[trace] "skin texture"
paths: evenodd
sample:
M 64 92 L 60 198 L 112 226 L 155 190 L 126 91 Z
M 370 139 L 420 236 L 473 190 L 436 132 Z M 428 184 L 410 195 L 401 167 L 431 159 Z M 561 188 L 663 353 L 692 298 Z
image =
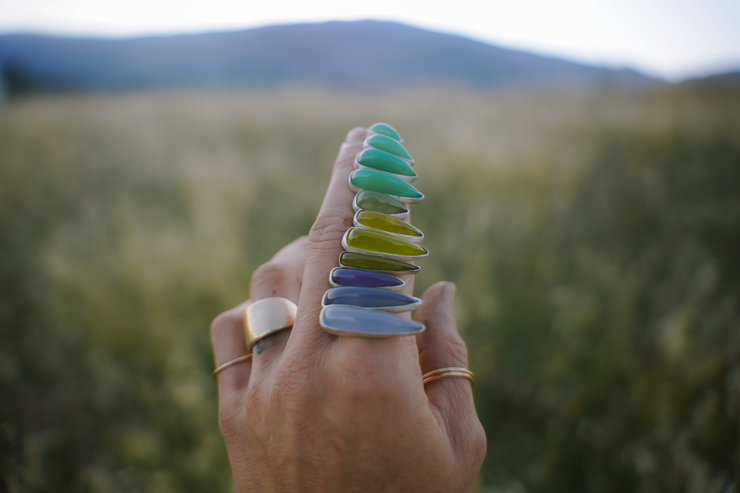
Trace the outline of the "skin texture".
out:
M 252 301 L 279 295 L 299 304 L 295 326 L 264 339 L 255 346 L 253 359 L 232 366 L 219 373 L 219 423 L 230 456 L 236 492 L 365 492 L 444 493 L 471 492 L 486 449 L 485 435 L 475 411 L 470 382 L 463 378 L 444 378 L 423 386 L 422 374 L 443 367 L 467 367 L 467 350 L 456 329 L 454 314 L 455 286 L 441 281 L 423 293 L 423 306 L 414 317 L 428 327 L 421 335 L 384 339 L 338 337 L 327 333 L 318 325 L 322 296 L 329 287 L 329 271 L 337 265 L 343 233 L 353 224 L 352 193 L 346 185 L 366 133 L 365 128 L 352 129 L 340 149 L 323 205 L 308 237 L 302 237 L 282 249 L 253 273 L 249 300 L 217 317 L 210 328 L 217 366 L 248 353 L 243 326 L 244 311 Z M 406 276 L 406 294 L 413 294 L 413 276 Z

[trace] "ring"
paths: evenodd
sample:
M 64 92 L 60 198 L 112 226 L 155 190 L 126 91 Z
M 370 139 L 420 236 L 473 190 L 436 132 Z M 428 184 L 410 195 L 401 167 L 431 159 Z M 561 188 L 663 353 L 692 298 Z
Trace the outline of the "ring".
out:
M 297 308 L 294 302 L 287 299 L 279 297 L 273 297 L 260 300 L 253 303 L 246 309 L 244 318 L 245 330 L 248 348 L 251 350 L 255 343 L 264 338 L 278 331 L 290 328 L 294 325 Z
M 473 373 L 468 369 L 460 367 L 447 367 L 431 371 L 423 375 L 422 379 L 424 385 L 436 380 L 447 377 L 460 377 L 467 378 L 473 385 L 474 381 Z
M 212 373 L 213 378 L 216 378 L 217 374 L 229 367 L 240 362 L 248 360 L 252 357 L 252 354 L 250 353 L 230 361 L 221 365 L 215 369 Z

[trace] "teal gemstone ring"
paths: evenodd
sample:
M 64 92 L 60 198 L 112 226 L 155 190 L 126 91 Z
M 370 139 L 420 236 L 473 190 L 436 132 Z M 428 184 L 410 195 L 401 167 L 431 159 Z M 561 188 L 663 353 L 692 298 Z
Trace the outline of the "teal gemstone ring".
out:
M 388 173 L 401 180 L 410 183 L 417 179 L 417 174 L 409 164 L 400 158 L 382 150 L 371 148 L 366 148 L 357 154 L 355 158 L 354 165 L 355 169 L 364 168 L 368 168 L 381 171 Z
M 360 168 L 352 172 L 349 177 L 349 188 L 356 193 L 365 190 L 378 192 L 387 195 L 396 200 L 402 203 L 413 203 L 420 202 L 425 197 L 414 186 L 402 180 L 391 174 L 373 169 L 367 168 Z
M 383 123 L 375 123 L 368 128 L 367 133 L 367 137 L 378 134 L 379 135 L 383 135 L 391 138 L 395 140 L 400 143 L 403 143 L 403 140 L 398 132 L 394 128 L 387 124 Z
M 384 135 L 376 135 L 378 134 L 367 137 L 363 142 L 363 149 L 370 147 L 384 151 L 400 158 L 412 166 L 414 161 L 404 147 L 397 141 Z

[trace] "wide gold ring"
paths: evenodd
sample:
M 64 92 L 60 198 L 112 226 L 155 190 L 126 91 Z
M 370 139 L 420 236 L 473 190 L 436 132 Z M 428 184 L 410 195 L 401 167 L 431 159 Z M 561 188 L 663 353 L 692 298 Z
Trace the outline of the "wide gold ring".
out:
M 439 379 L 449 377 L 461 377 L 470 380 L 472 386 L 474 382 L 473 373 L 466 368 L 460 367 L 447 367 L 431 371 L 423 375 L 423 384 L 426 385 L 426 384 Z
M 297 306 L 291 301 L 287 299 L 279 297 L 273 297 L 260 300 L 253 303 L 246 309 L 244 320 L 247 343 L 250 350 L 258 341 L 278 331 L 290 328 L 294 325 Z

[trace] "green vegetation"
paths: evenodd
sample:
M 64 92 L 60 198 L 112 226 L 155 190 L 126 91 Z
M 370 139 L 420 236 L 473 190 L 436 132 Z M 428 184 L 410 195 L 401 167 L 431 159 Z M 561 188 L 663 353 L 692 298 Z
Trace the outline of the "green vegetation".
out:
M 457 282 L 460 327 L 469 346 L 478 409 L 488 436 L 488 453 L 479 482 L 479 492 L 737 492 L 740 467 L 740 91 L 726 89 L 672 89 L 648 94 L 469 93 L 447 90 L 365 97 L 290 90 L 269 93 L 162 93 L 19 100 L 0 109 L 0 485 L 10 492 L 215 492 L 232 490 L 229 464 L 218 429 L 208 325 L 215 315 L 247 298 L 250 273 L 284 244 L 308 231 L 320 204 L 339 143 L 350 127 L 386 120 L 402 132 L 421 176 L 417 184 L 428 199 L 413 207 L 414 223 L 424 231 L 431 254 L 417 278 L 417 294 L 439 278 Z

